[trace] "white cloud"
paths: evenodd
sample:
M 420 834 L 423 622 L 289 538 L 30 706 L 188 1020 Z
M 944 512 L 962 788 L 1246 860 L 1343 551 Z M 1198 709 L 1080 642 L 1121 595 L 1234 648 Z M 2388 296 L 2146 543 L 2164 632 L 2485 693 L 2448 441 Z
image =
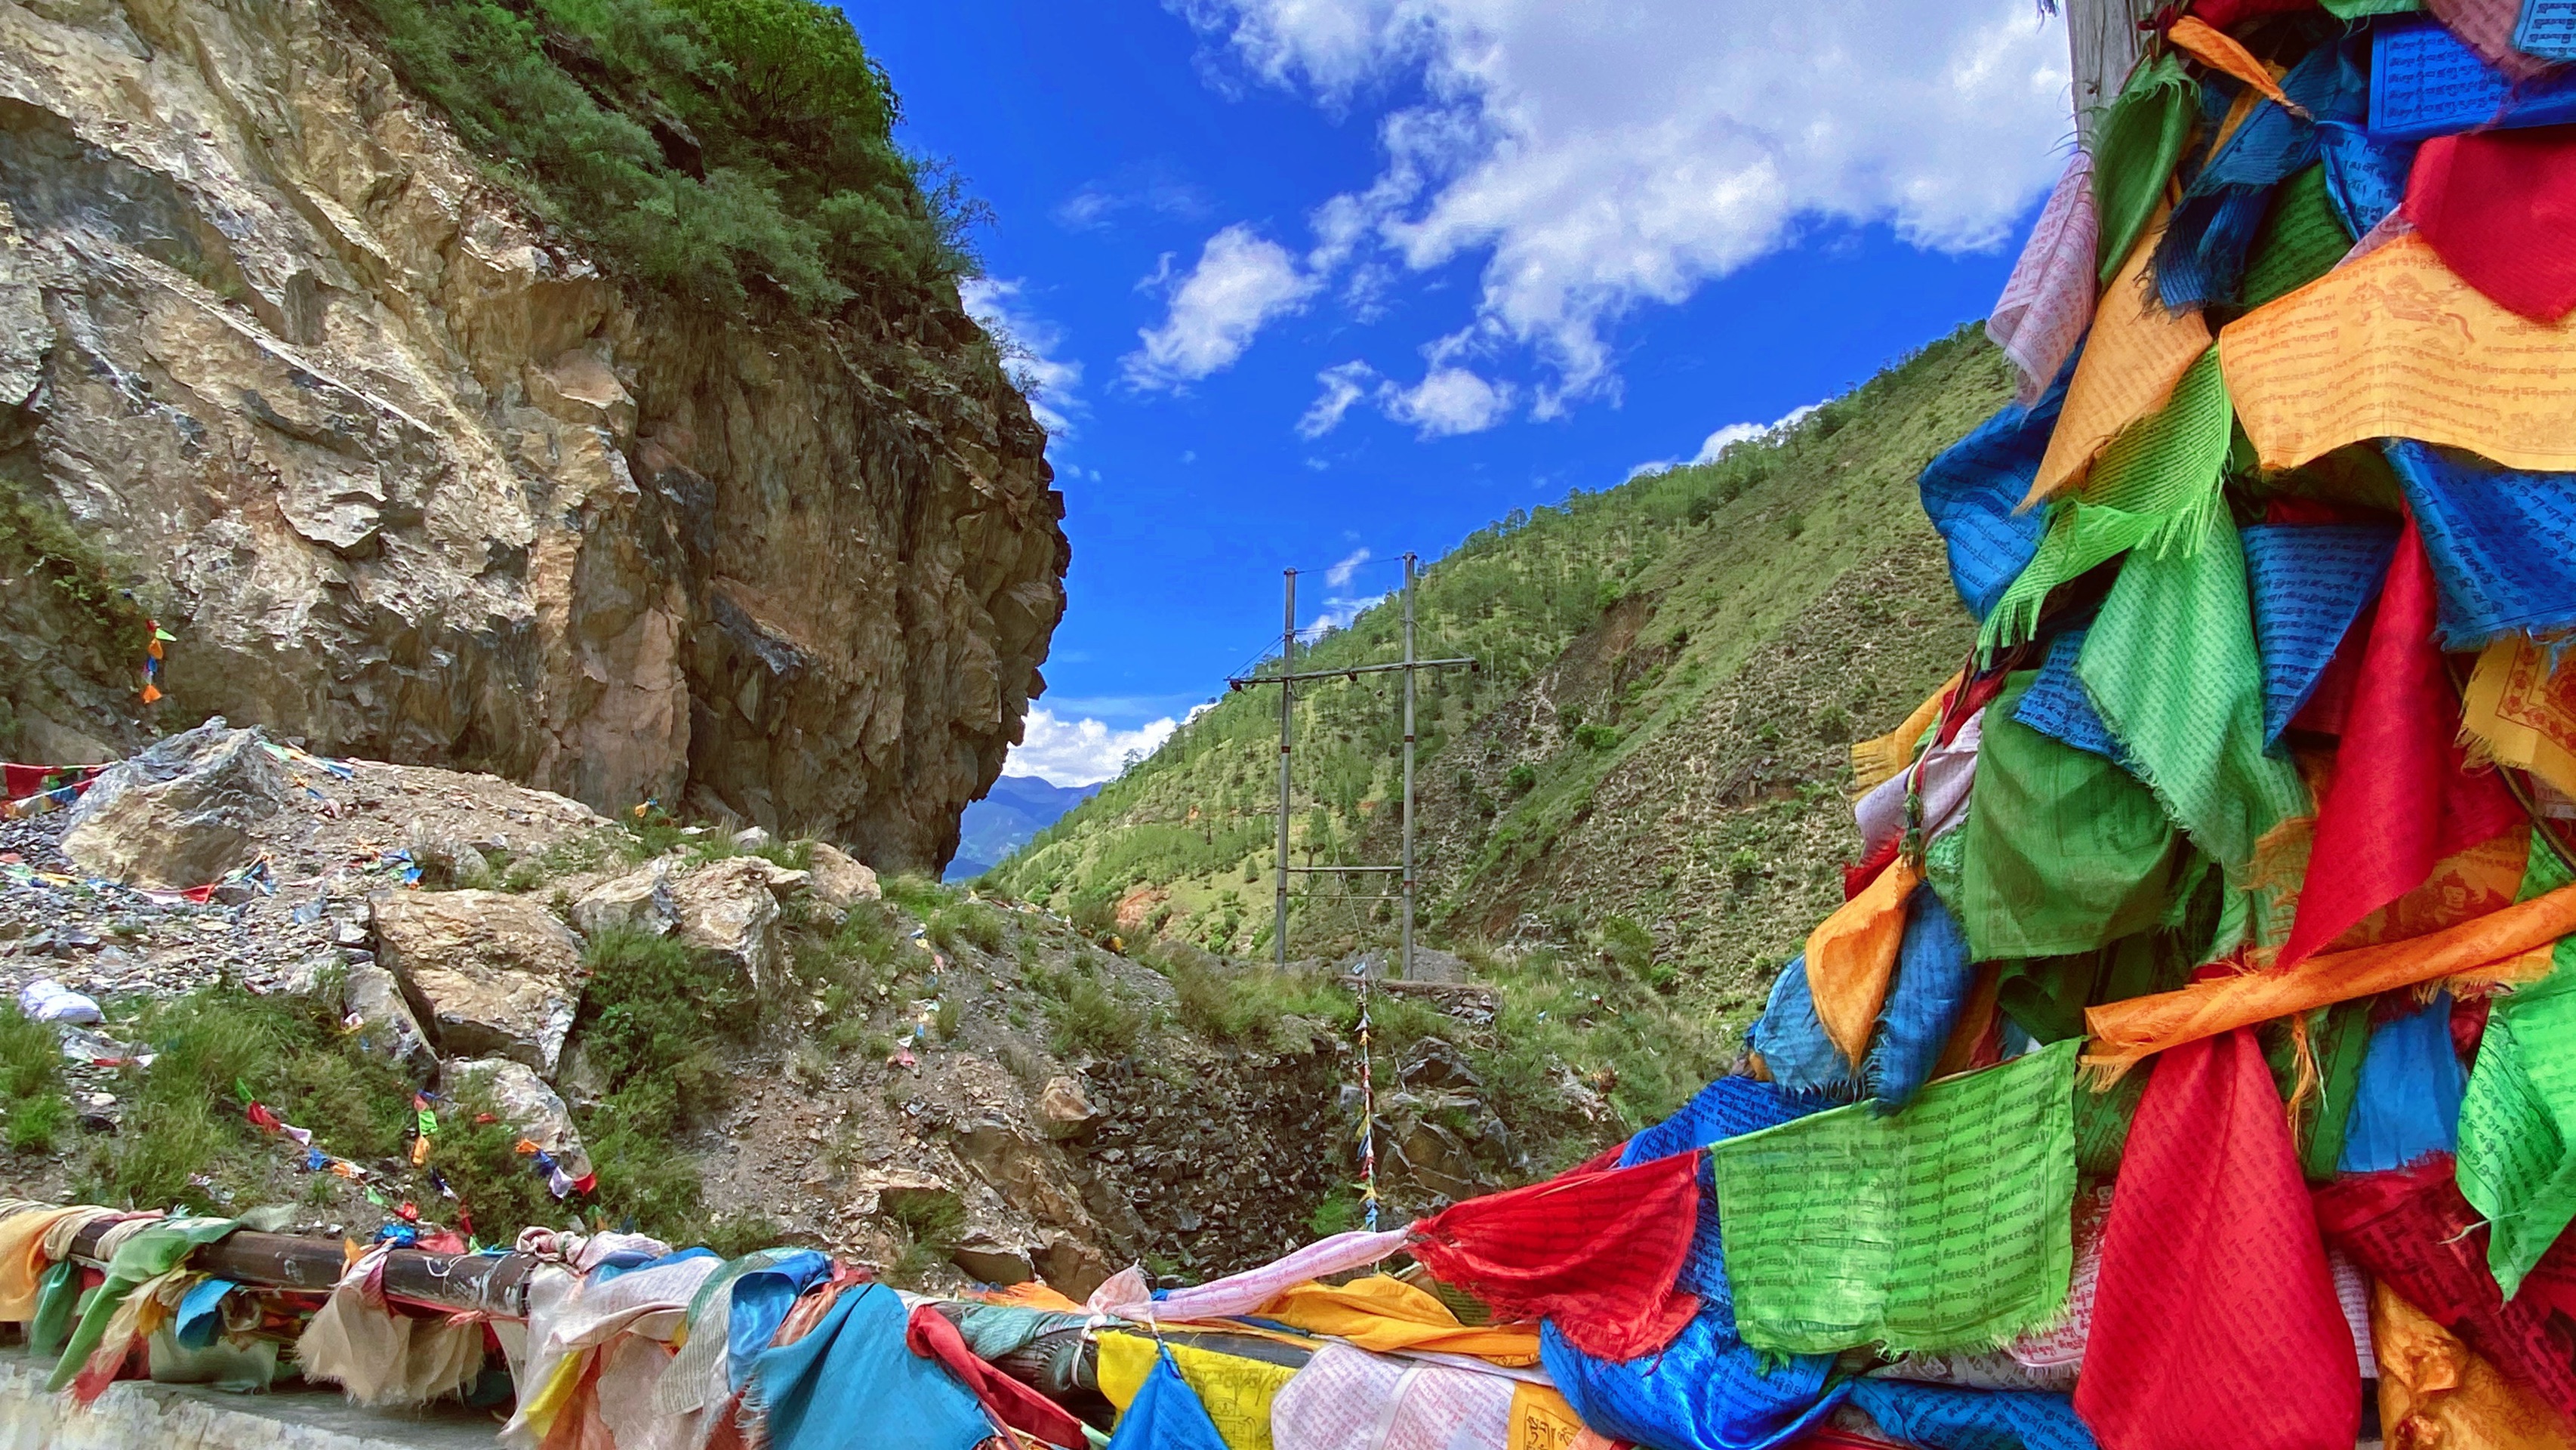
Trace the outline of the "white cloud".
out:
M 1516 391 L 1509 383 L 1495 383 L 1464 367 L 1442 364 L 1433 366 L 1420 384 L 1408 389 L 1389 383 L 1381 388 L 1380 401 L 1389 418 L 1414 426 L 1423 438 L 1479 432 L 1499 424 L 1511 409 Z
M 1139 332 L 1142 347 L 1121 359 L 1127 381 L 1141 388 L 1176 388 L 1232 366 L 1268 321 L 1301 310 L 1323 284 L 1304 270 L 1288 250 L 1238 222 L 1208 239 L 1197 265 L 1175 283 L 1170 280 L 1170 258 L 1147 284 L 1168 290 L 1169 310 L 1162 325 Z
M 1420 273 L 1471 256 L 1483 261 L 1472 326 L 1491 342 L 1534 351 L 1555 373 L 1533 400 L 1540 416 L 1615 387 L 1608 329 L 1638 305 L 1681 302 L 1700 285 L 1792 243 L 1810 220 L 1889 225 L 1908 243 L 1943 251 L 1990 248 L 2059 169 L 2054 148 L 2070 134 L 2063 32 L 2040 22 L 2028 0 L 1965 0 L 1938 5 L 1866 0 L 1635 0 L 1615 7 L 1532 0 L 1174 0 L 1180 10 L 1251 76 L 1342 110 L 1361 94 L 1421 95 L 1379 123 L 1385 165 L 1371 186 L 1326 200 L 1313 211 L 1309 275 L 1351 269 L 1350 293 L 1366 302 L 1382 284 L 1359 281 L 1378 255 Z M 1486 419 L 1473 390 L 1434 373 L 1411 406 L 1424 421 Z
M 1058 785 L 1083 785 L 1119 775 L 1131 755 L 1139 759 L 1150 754 L 1172 735 L 1179 722 L 1167 715 L 1131 730 L 1115 730 L 1096 718 L 1061 720 L 1045 708 L 1032 705 L 1024 721 L 1022 743 L 1010 749 L 1003 768 L 1003 774 L 1039 777 Z
M 1698 465 L 1713 462 L 1735 443 L 1773 437 L 1785 433 L 1818 409 L 1821 403 L 1799 406 L 1768 425 L 1746 422 L 1731 423 L 1713 431 L 1704 441 L 1691 462 Z
M 1022 307 L 1023 282 L 1016 279 L 973 278 L 960 282 L 959 294 L 966 311 L 992 336 L 1003 355 L 1005 367 L 1028 398 L 1033 416 L 1052 437 L 1069 437 L 1074 431 L 1072 419 L 1086 410 L 1078 392 L 1083 370 L 1079 360 L 1057 356 L 1065 341 L 1061 329 Z
M 1710 463 L 1719 459 L 1727 449 L 1738 443 L 1778 438 L 1818 409 L 1821 403 L 1798 406 L 1770 424 L 1746 422 L 1729 423 L 1711 432 L 1703 441 L 1697 453 L 1688 460 L 1667 458 L 1638 464 L 1629 469 L 1628 478 L 1667 471 L 1677 467 Z
M 1310 440 L 1318 438 L 1337 428 L 1349 410 L 1366 395 L 1370 383 L 1376 379 L 1376 372 L 1367 362 L 1355 360 L 1330 367 L 1316 375 L 1323 389 L 1299 421 L 1295 429 L 1299 436 Z
M 1094 231 L 1109 228 L 1121 213 L 1140 211 L 1195 220 L 1211 210 L 1210 199 L 1202 189 L 1156 166 L 1126 169 L 1118 176 L 1086 183 L 1053 209 L 1053 220 L 1070 231 Z
M 1358 568 L 1372 559 L 1372 550 L 1362 546 L 1324 570 L 1324 576 L 1328 588 L 1341 589 L 1346 587 Z

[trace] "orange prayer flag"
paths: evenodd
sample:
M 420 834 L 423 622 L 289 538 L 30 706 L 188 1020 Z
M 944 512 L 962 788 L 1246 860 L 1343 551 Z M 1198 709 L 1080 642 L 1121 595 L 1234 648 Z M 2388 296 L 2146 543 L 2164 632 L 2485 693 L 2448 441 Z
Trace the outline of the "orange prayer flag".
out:
M 2309 956 L 2285 971 L 2266 971 L 2195 982 L 2181 989 L 2087 1008 L 2086 1019 L 2093 1040 L 2085 1064 L 2114 1078 L 2149 1055 L 2223 1032 L 2401 988 L 2465 976 L 2488 981 L 2529 974 L 2535 956 L 2576 929 L 2576 885 L 2569 885 L 2451 928 L 2413 939 Z
M 2167 31 L 2167 40 L 2203 63 L 2241 81 L 2298 116 L 2305 118 L 2310 113 L 2289 99 L 2272 73 L 2237 41 L 2195 16 L 2184 16 Z
M 1817 1015 L 1827 1035 L 1850 1063 L 1860 1064 L 1890 985 L 1903 937 L 1907 900 L 1922 877 L 1916 864 L 1901 855 L 1862 892 L 1845 903 L 1811 932 L 1806 948 L 1806 972 Z

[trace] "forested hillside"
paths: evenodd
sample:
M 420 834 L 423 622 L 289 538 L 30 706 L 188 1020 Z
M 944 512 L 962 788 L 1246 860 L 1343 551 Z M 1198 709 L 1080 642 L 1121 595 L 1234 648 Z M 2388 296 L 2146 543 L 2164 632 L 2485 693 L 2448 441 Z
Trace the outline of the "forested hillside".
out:
M 1912 486 L 1919 467 L 2009 398 L 2007 368 L 1981 336 L 1962 328 L 1772 438 L 1738 444 L 1711 464 L 1679 468 L 1500 520 L 1430 567 L 1420 586 L 1421 646 L 1427 655 L 1474 654 L 1484 669 L 1425 679 L 1419 735 L 1425 918 L 1432 938 L 1460 944 L 1545 941 L 1596 946 L 1666 990 L 1707 996 L 1714 1011 L 1740 1007 L 1838 894 L 1838 864 L 1850 850 L 1847 743 L 1888 727 L 1957 664 L 1972 635 Z M 1275 695 L 1233 694 L 996 871 L 999 886 L 1123 928 L 1184 936 L 1219 951 L 1268 950 L 1276 735 Z M 1392 677 L 1326 683 L 1300 697 L 1293 854 L 1298 864 L 1393 860 L 1402 737 Z M 1376 897 L 1321 899 L 1343 888 L 1326 875 L 1291 923 L 1295 955 L 1323 955 L 1386 938 L 1394 913 Z M 1301 669 L 1392 657 L 1398 613 L 1381 606 L 1299 656 Z M 1377 878 L 1352 876 L 1349 892 L 1379 892 Z

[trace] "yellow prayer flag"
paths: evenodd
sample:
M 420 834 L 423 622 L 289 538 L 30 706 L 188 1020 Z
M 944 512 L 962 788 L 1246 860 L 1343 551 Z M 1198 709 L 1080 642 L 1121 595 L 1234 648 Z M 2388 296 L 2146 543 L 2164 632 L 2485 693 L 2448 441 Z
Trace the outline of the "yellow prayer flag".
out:
M 1295 1374 L 1297 1369 L 1176 1343 L 1169 1346 L 1181 1376 L 1198 1397 L 1229 1450 L 1272 1450 L 1271 1405 L 1280 1388 Z M 1146 1335 L 1104 1331 L 1098 1338 L 1097 1378 L 1100 1390 L 1123 1415 L 1155 1363 L 1157 1341 Z
M 1586 1428 L 1562 1395 L 1553 1388 L 1524 1383 L 1516 1385 L 1510 1413 L 1509 1432 L 1506 1450 L 1575 1450 Z
M 2513 469 L 2576 471 L 2576 321 L 2542 325 L 2504 309 L 2456 277 L 2419 235 L 2407 234 L 2232 322 L 2219 335 L 2222 369 L 2240 421 L 2267 471 L 2297 467 L 2345 444 L 2397 436 L 2467 449 Z
M 2517 633 L 2495 640 L 2482 653 L 2463 696 L 2463 731 L 2495 762 L 2529 772 L 2565 795 L 2576 796 L 2576 669 L 2563 664 L 2554 671 L 2549 668 L 2550 651 Z
M 2068 386 L 2069 393 L 2024 505 L 2047 499 L 2081 482 L 2099 456 L 2122 431 L 2162 408 L 2185 373 L 2209 349 L 2210 333 L 2199 309 L 2169 313 L 2158 299 L 2149 263 L 2166 224 L 2166 210 L 2160 206 L 2098 304 L 2093 326 Z

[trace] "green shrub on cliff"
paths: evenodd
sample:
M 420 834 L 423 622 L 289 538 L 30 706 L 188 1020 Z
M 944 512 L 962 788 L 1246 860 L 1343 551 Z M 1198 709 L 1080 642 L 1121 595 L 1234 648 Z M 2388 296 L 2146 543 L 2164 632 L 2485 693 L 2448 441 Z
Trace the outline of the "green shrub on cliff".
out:
M 975 270 L 966 234 L 982 213 L 942 168 L 905 154 L 890 138 L 900 107 L 888 78 L 839 10 L 807 0 L 346 0 L 375 22 L 397 71 L 548 220 L 595 242 L 650 285 L 719 305 L 737 305 L 765 286 L 811 312 L 831 309 L 859 289 L 951 279 Z

